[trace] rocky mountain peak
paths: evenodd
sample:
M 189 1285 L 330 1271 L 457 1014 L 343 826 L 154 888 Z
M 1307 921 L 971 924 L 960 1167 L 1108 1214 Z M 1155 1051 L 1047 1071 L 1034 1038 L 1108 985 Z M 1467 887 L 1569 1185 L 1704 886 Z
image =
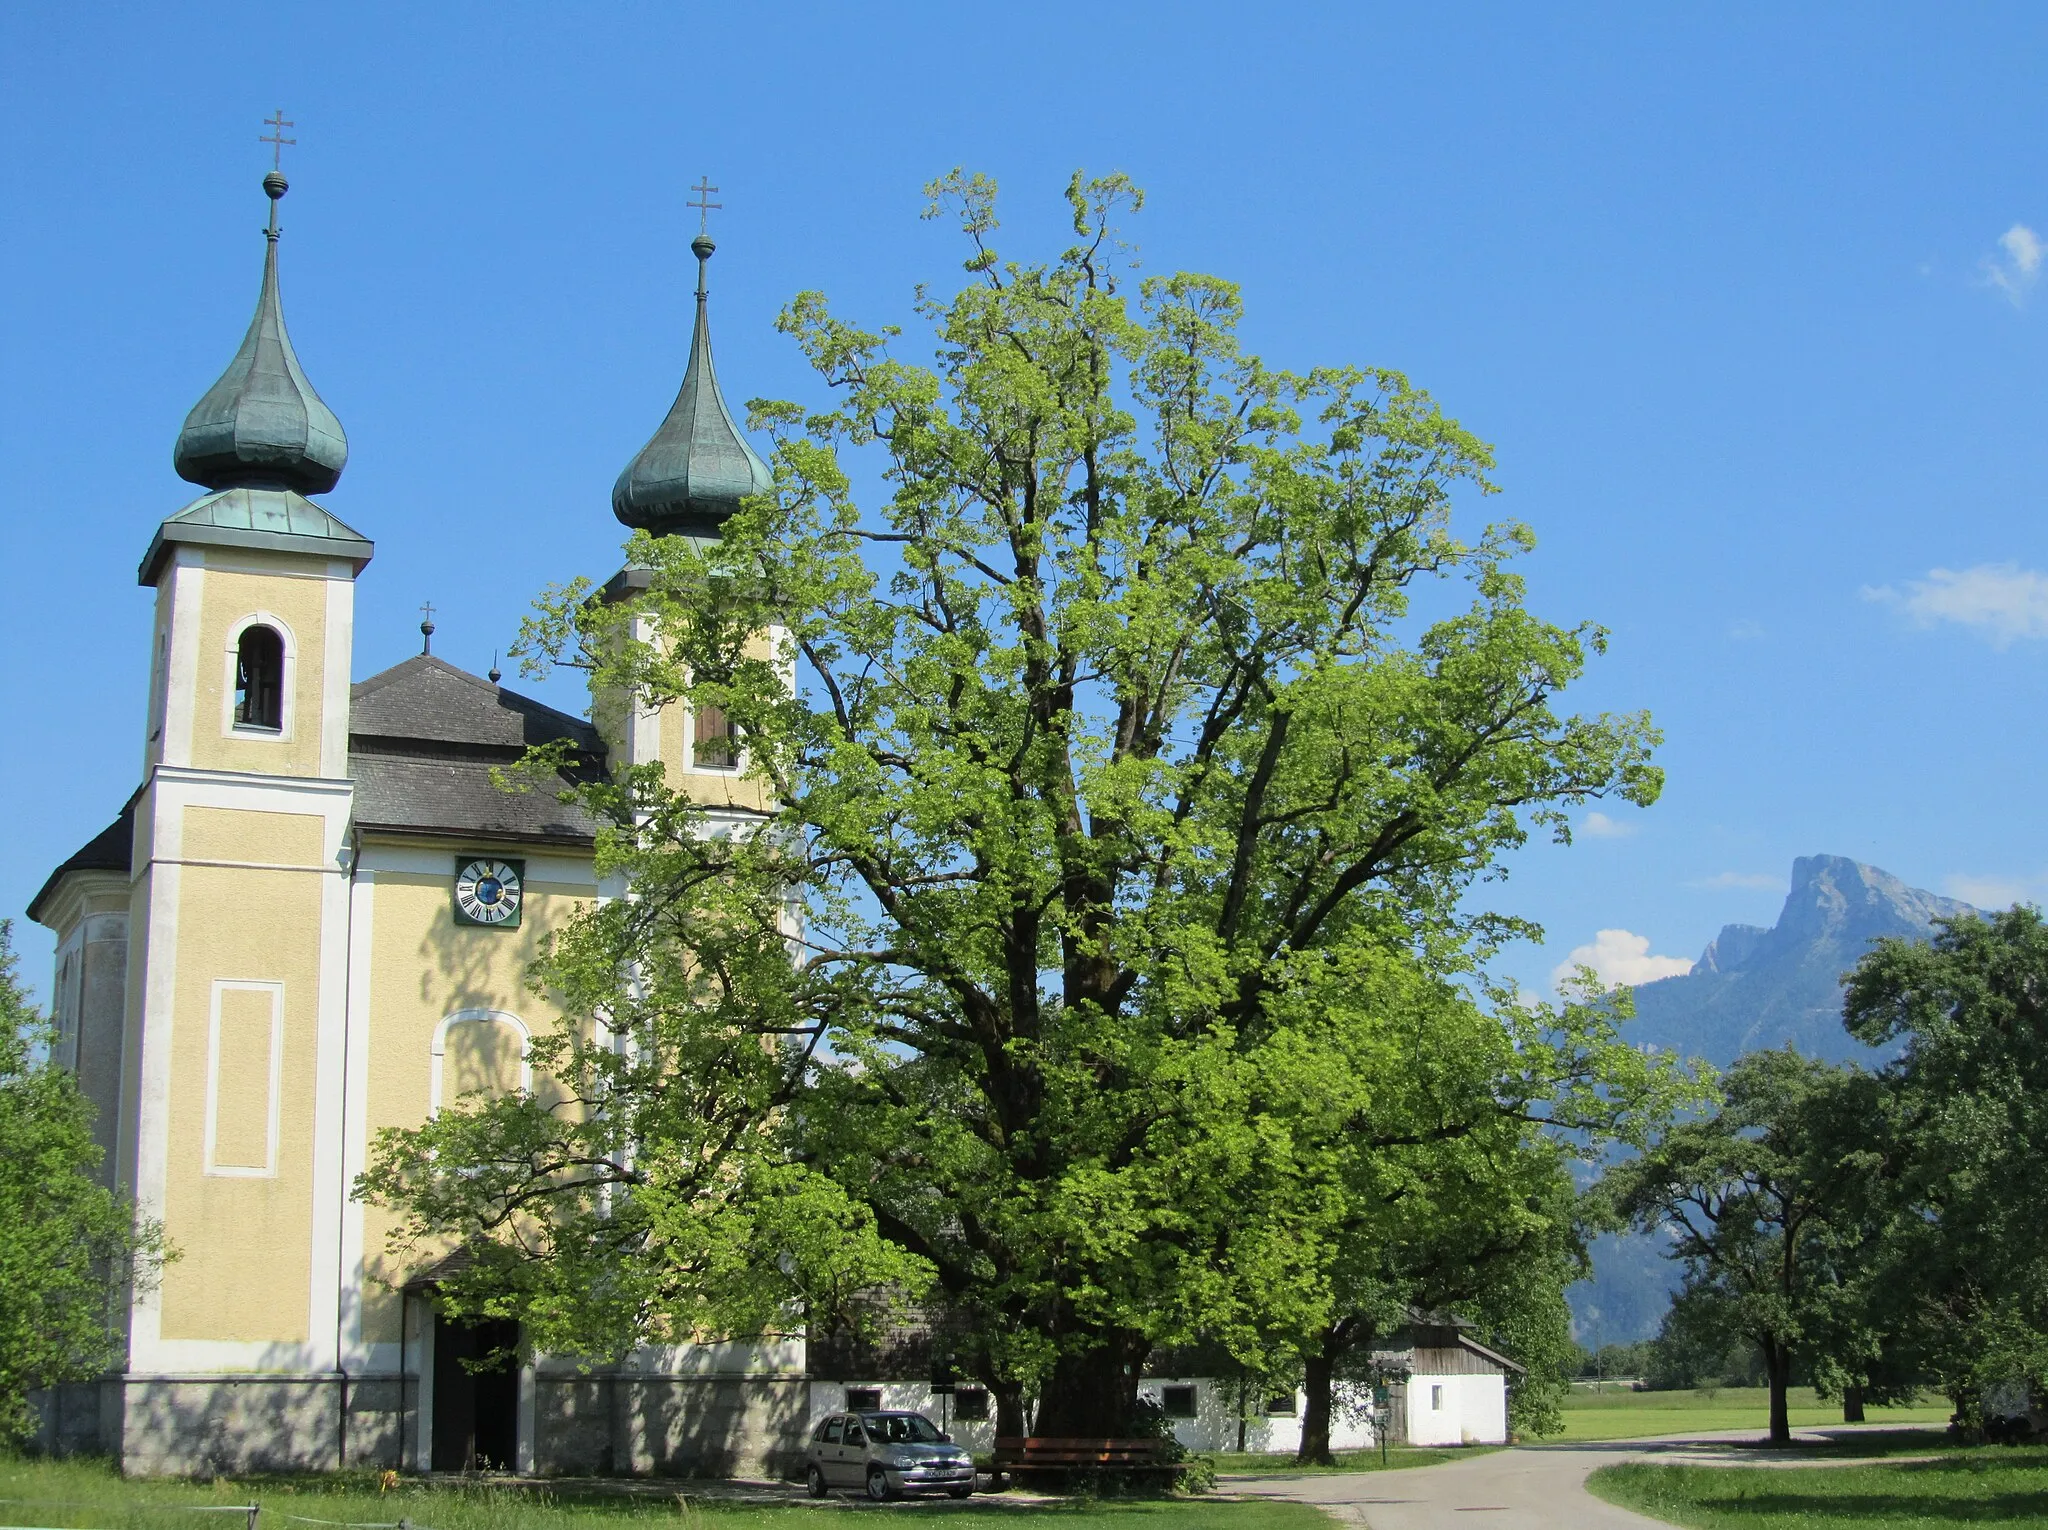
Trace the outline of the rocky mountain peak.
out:
M 1637 987 L 1635 1038 L 1726 1065 L 1741 1051 L 1789 1042 L 1815 1055 L 1838 1058 L 1868 1054 L 1840 1028 L 1841 978 L 1880 937 L 1926 938 L 1936 920 L 1975 913 L 1969 904 L 1911 887 L 1887 871 L 1840 856 L 1815 854 L 1794 860 L 1788 894 L 1773 927 L 1729 924 L 1711 941 L 1690 973 Z

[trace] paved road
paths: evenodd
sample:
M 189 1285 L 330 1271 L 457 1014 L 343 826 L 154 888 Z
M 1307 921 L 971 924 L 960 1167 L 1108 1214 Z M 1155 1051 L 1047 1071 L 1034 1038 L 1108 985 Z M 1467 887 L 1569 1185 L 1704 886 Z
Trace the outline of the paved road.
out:
M 1594 1498 L 1584 1483 L 1596 1468 L 1631 1459 L 1660 1459 L 1678 1464 L 1729 1460 L 1726 1452 L 1712 1447 L 1759 1438 L 1754 1431 L 1670 1436 L 1654 1440 L 1590 1442 L 1519 1447 L 1435 1466 L 1384 1472 L 1225 1477 L 1219 1485 L 1243 1496 L 1287 1499 L 1319 1506 L 1340 1524 L 1382 1530 L 1633 1530 L 1668 1530 L 1668 1525 Z M 1795 1431 L 1795 1437 L 1821 1442 L 1827 1436 L 1811 1431 Z

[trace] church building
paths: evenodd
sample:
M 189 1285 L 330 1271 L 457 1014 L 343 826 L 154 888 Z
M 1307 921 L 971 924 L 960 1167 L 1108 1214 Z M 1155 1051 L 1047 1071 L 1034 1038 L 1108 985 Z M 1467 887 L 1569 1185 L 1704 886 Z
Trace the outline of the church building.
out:
M 108 1452 L 131 1472 L 193 1472 L 383 1466 L 442 1470 L 760 1472 L 780 1468 L 818 1414 L 844 1405 L 842 1388 L 814 1384 L 803 1341 L 680 1347 L 595 1373 L 521 1351 L 516 1329 L 459 1327 L 434 1311 L 434 1267 L 400 1268 L 386 1255 L 387 1219 L 349 1194 L 378 1130 L 416 1124 L 468 1091 L 529 1085 L 527 1042 L 561 1020 L 525 983 L 543 939 L 583 906 L 622 892 L 594 875 L 595 820 L 546 790 L 508 794 L 491 776 L 532 744 L 567 741 L 570 779 L 658 758 L 675 786 L 737 821 L 762 807 L 718 714 L 625 712 L 613 735 L 426 653 L 359 681 L 351 670 L 355 581 L 372 576 L 374 505 L 340 516 L 319 502 L 342 478 L 347 438 L 294 354 L 280 307 L 277 206 L 287 181 L 274 171 L 262 182 L 272 207 L 256 313 L 232 361 L 183 422 L 175 471 L 204 492 L 148 535 L 137 575 L 155 610 L 139 785 L 113 822 L 55 870 L 28 910 L 57 939 L 55 1002 L 60 1052 L 96 1106 L 107 1177 L 161 1224 L 179 1256 L 127 1308 L 125 1364 L 115 1375 L 44 1398 L 46 1444 Z M 695 335 L 674 407 L 612 490 L 618 520 L 657 533 L 709 535 L 770 477 L 720 395 L 712 364 L 704 283 L 713 242 L 699 236 Z M 460 1362 L 505 1348 L 519 1363 L 478 1373 Z M 613 581 L 609 598 L 631 598 L 630 572 Z

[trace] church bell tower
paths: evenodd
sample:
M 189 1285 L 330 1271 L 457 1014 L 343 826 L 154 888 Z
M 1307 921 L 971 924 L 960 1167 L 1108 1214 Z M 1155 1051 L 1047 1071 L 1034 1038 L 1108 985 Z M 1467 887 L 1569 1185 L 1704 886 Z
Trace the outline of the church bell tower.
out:
M 176 472 L 208 492 L 158 526 L 138 572 L 157 597 L 142 783 L 133 806 L 129 949 L 117 1174 L 183 1253 L 131 1308 L 129 1371 L 127 1432 L 149 1432 L 154 1411 L 190 1406 L 177 1376 L 260 1370 L 316 1377 L 338 1368 L 337 1264 L 345 1187 L 341 1160 L 352 791 L 347 754 L 354 582 L 373 545 L 310 497 L 335 487 L 347 458 L 346 435 L 301 368 L 285 327 L 278 285 L 279 205 L 288 183 L 276 168 L 262 182 L 271 207 L 257 308 L 234 359 L 188 415 L 173 451 Z

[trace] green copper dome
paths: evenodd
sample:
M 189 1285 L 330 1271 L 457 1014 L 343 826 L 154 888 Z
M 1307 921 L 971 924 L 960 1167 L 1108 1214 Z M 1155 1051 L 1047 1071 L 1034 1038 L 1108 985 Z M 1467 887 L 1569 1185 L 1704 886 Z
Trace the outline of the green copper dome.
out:
M 247 486 L 315 494 L 334 488 L 347 459 L 347 439 L 337 418 L 316 393 L 300 367 L 286 331 L 279 299 L 277 201 L 288 188 L 284 176 L 273 171 L 263 182 L 272 204 L 262 284 L 256 311 L 238 352 L 224 373 L 188 415 L 175 446 L 174 465 L 179 477 L 215 490 Z
M 679 533 L 715 535 L 719 526 L 736 512 L 745 496 L 766 492 L 773 482 L 769 468 L 747 443 L 721 396 L 713 367 L 707 309 L 706 267 L 716 245 L 702 234 L 691 245 L 699 260 L 695 323 L 689 359 L 680 392 L 660 428 L 620 474 L 611 496 L 616 517 L 625 525 L 660 535 Z

